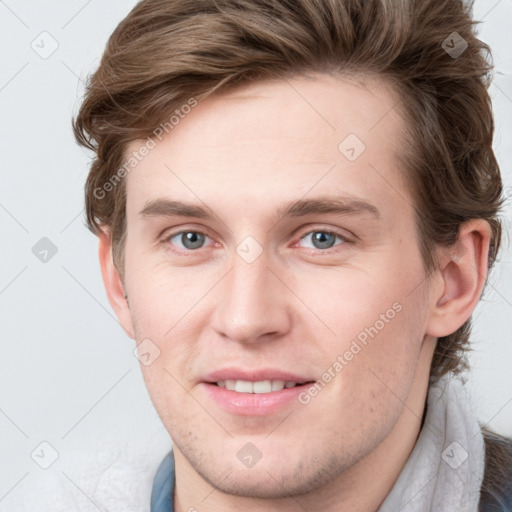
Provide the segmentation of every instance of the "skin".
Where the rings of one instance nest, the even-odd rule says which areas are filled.
[[[176,464],[175,510],[221,511],[244,510],[259,511],[334,510],[375,511],[389,492],[413,448],[420,429],[428,387],[429,369],[437,337],[452,333],[470,317],[484,285],[490,229],[486,221],[473,220],[462,227],[457,245],[440,251],[440,269],[426,279],[419,250],[411,196],[398,161],[405,121],[393,106],[398,99],[384,80],[358,80],[316,74],[310,79],[262,82],[201,102],[127,177],[127,230],[124,283],[113,264],[108,229],[100,236],[99,254],[107,294],[124,330],[139,343],[148,337],[160,350],[160,356],[150,365],[141,367],[152,400],[173,441]],[[352,341],[398,302],[402,309],[307,405],[296,402],[273,415],[249,417],[225,412],[205,394],[199,382],[207,372],[230,366],[249,368],[275,367],[320,379]],[[280,218],[277,209],[292,200],[320,197],[347,197],[363,199],[378,208],[380,214],[311,214],[305,217]],[[149,201],[161,197],[208,206],[216,215],[211,219],[139,215]],[[337,148],[348,134],[356,134],[367,149],[352,163]],[[236,253],[237,246],[249,235],[259,242],[263,253],[250,265]],[[243,466],[236,454],[247,442],[253,443],[263,456],[252,468]],[[182,229],[208,235],[199,249],[187,249],[178,233]],[[337,232],[330,249],[315,244],[311,233]],[[138,140],[127,148],[127,155],[142,145]]]

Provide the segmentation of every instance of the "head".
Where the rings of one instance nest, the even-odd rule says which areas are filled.
[[[88,227],[100,237],[100,261],[110,301],[126,333],[160,357],[142,368],[151,397],[177,448],[204,478],[219,487],[218,477],[234,471],[224,483],[226,491],[267,495],[311,489],[367,457],[399,425],[412,425],[415,419],[404,417],[404,404],[421,405],[429,382],[464,368],[472,314],[500,245],[501,178],[492,149],[493,117],[487,89],[490,69],[486,46],[476,38],[468,4],[461,1],[341,0],[337,1],[149,0],[140,2],[111,35],[98,70],[91,78],[73,129],[79,142],[96,151],[85,190]],[[318,385],[305,388],[293,405],[265,415],[237,414],[212,402],[208,383],[224,379],[217,369],[279,369]],[[250,481],[236,455],[250,441],[264,462],[251,469]],[[265,469],[281,483],[277,488]]]

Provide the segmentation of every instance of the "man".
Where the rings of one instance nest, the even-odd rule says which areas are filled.
[[[109,300],[125,332],[138,343],[143,375],[154,404],[174,444],[154,479],[152,512],[233,510],[470,511],[512,510],[512,451],[509,441],[479,427],[457,375],[464,368],[471,318],[499,249],[501,229],[497,216],[502,202],[501,177],[492,149],[493,117],[487,89],[490,67],[484,56],[486,47],[473,33],[470,7],[460,0],[194,0],[142,0],[112,33],[98,71],[92,76],[73,128],[80,143],[96,152],[85,190],[89,227],[99,236],[101,269]]]

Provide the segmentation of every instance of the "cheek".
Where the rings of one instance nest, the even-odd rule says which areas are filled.
[[[173,335],[174,331],[181,321],[201,300],[213,283],[209,284],[215,276],[199,270],[193,266],[185,267],[173,267],[157,261],[153,261],[142,254],[132,254],[132,258],[126,262],[127,287],[130,295],[130,308],[136,324],[136,328],[141,336],[147,336],[151,333],[160,340]]]
[[[318,333],[312,337],[316,344],[315,349],[322,354],[323,362],[322,372],[326,372],[325,381],[334,374],[337,387],[342,395],[356,397],[375,389],[381,389],[384,397],[388,395],[384,384],[396,387],[398,394],[405,392],[413,378],[424,336],[428,311],[424,295],[424,285],[420,287],[421,265],[412,268],[411,263],[384,260],[379,268],[375,267],[371,273],[365,269],[347,269],[317,272],[313,279],[309,276],[296,276],[296,283],[303,283],[297,289],[297,295],[303,298],[315,314],[307,316],[310,330]]]
[[[314,315],[302,316],[310,325],[318,320],[318,326],[329,327],[330,333],[325,329],[327,336],[324,340],[336,347],[351,341],[359,335],[362,341],[376,332],[381,333],[394,331],[398,325],[408,321],[402,313],[406,303],[410,303],[411,299],[408,295],[412,287],[406,281],[395,278],[391,273],[374,271],[370,273],[356,269],[346,269],[337,270],[324,269],[314,273],[303,272],[294,276],[294,291],[310,309]]]
[[[193,278],[191,269],[172,271],[138,265],[132,260],[130,269],[127,264],[127,287],[130,297],[130,309],[135,329],[136,338],[139,345],[139,355],[142,373],[154,405],[160,414],[165,416],[167,410],[177,410],[185,392],[190,386],[188,380],[192,374],[191,364],[194,360],[195,345],[188,340],[199,340],[201,326],[199,322],[189,322],[189,315],[193,315],[198,300],[208,289],[207,280]],[[149,357],[144,357],[144,353],[149,353]]]

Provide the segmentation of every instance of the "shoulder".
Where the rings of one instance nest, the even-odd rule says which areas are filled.
[[[482,426],[485,445],[485,468],[484,477],[481,489],[480,508],[480,512],[512,512],[512,439],[500,435]]]

